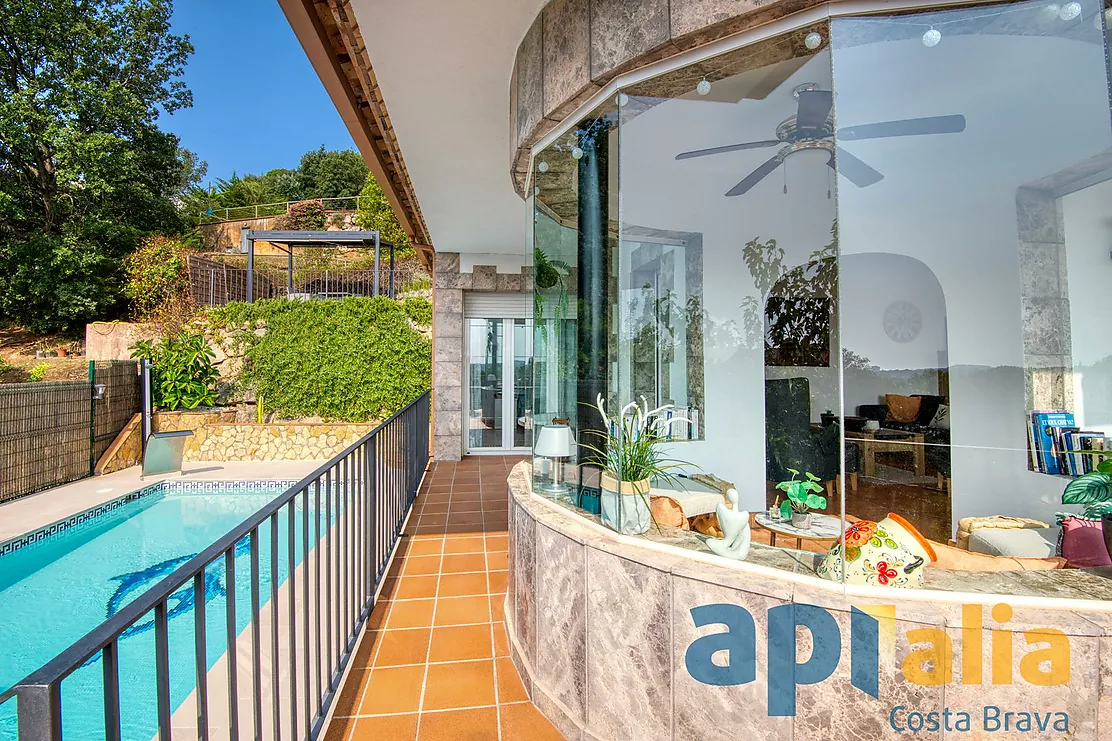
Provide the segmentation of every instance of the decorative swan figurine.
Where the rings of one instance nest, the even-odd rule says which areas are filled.
[[[733,508],[728,508],[725,502],[719,503],[716,508],[716,513],[719,525],[723,532],[724,537],[720,539],[708,539],[707,544],[711,551],[723,557],[738,560],[745,560],[749,553],[751,542],[750,513],[746,511],[739,511],[739,495],[735,488],[731,488],[725,493]]]

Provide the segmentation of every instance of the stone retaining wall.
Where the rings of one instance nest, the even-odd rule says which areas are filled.
[[[190,430],[195,432],[186,445],[184,461],[304,460],[328,460],[371,430],[375,424],[280,422],[261,424],[236,423],[234,409],[196,412],[160,412],[155,414],[154,427],[155,432]]]

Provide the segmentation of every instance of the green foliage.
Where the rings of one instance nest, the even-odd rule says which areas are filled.
[[[275,220],[275,228],[282,230],[324,230],[326,225],[325,206],[320,200],[309,200],[290,204],[288,212]]]
[[[412,321],[419,326],[428,327],[432,326],[432,306],[430,301],[423,297],[418,297],[407,297],[402,301],[403,309]]]
[[[341,151],[327,150],[322,146],[317,150],[309,152],[302,156],[296,174],[298,190],[297,198],[306,199],[336,198],[352,196],[360,190],[368,176],[368,169],[361,155],[350,149]]]
[[[216,403],[218,373],[211,363],[214,353],[203,336],[182,332],[174,336],[156,342],[151,340],[139,341],[132,349],[131,358],[150,360],[152,367],[152,393],[154,406],[170,410],[182,408],[194,409],[200,406],[211,406]]]
[[[189,292],[189,277],[187,260],[184,247],[178,239],[165,237],[152,237],[145,240],[138,249],[125,259],[124,268],[126,277],[125,294],[131,299],[133,317],[140,321],[151,319],[166,303],[178,301]]]
[[[395,245],[397,258],[411,257],[416,252],[411,248],[408,238],[399,223],[389,203],[383,190],[372,174],[367,174],[365,183],[360,191],[355,222],[362,230],[379,231],[382,239]]]
[[[49,363],[40,363],[31,368],[28,374],[28,382],[40,382],[44,380],[49,367]]]
[[[115,313],[123,308],[120,262],[145,234],[178,231],[182,225],[174,201],[204,170],[192,154],[180,148],[177,137],[157,129],[157,116],[191,105],[191,95],[180,78],[192,47],[186,38],[170,33],[171,2],[164,0],[29,0],[0,3],[0,313],[36,331],[60,331]]]
[[[793,475],[792,480],[780,482],[776,485],[777,489],[785,492],[787,497],[780,505],[781,516],[786,519],[794,512],[804,514],[813,509],[822,510],[827,507],[827,499],[817,493],[823,491],[819,478],[808,472],[804,473],[805,481],[797,478],[802,474],[797,470],[788,468]]]
[[[401,287],[400,293],[404,293],[430,289],[432,285],[431,277],[426,274],[421,274],[416,276]]]
[[[601,446],[582,444],[590,452],[588,462],[599,466],[621,481],[633,482],[648,479],[672,480],[672,471],[691,464],[667,457],[662,448],[669,442],[667,434],[669,425],[685,419],[677,416],[665,423],[658,415],[673,407],[668,405],[650,411],[644,401],[644,409],[634,401],[625,406],[614,420],[607,416],[605,402],[600,394],[596,407],[603,420],[605,431],[595,433],[601,440]]]
[[[1076,478],[1065,487],[1062,496],[1063,504],[1072,504],[1087,505],[1082,516],[1088,519],[1099,519],[1101,514],[1112,509],[1112,471],[1112,459],[1105,458],[1097,464],[1096,470]],[[1108,455],[1108,451],[1076,451],[1086,455]]]
[[[318,301],[265,300],[249,304],[236,302],[208,312],[209,329],[230,332],[232,344],[245,352],[245,365],[239,381],[267,403],[267,408],[285,417],[319,416],[328,419],[360,422],[383,418],[399,410],[431,386],[431,341],[411,327],[408,320],[423,309],[417,301],[398,302],[384,297]],[[266,327],[259,337],[255,329]]]

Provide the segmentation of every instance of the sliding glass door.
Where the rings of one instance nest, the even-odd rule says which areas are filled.
[[[465,371],[467,377],[465,406],[464,433],[467,452],[475,453],[532,448],[532,415],[530,405],[532,397],[532,321],[524,318],[469,318],[465,320],[466,333]]]

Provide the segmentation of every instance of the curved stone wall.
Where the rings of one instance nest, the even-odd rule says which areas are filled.
[[[512,154],[511,175],[518,193],[524,196],[532,145],[617,75],[820,4],[821,0],[623,0],[552,0],[542,9],[519,46],[510,83],[510,127]]]
[[[528,464],[519,464],[510,475],[509,576],[505,616],[512,658],[534,703],[569,739],[628,740],[826,739],[856,741],[908,738],[942,739],[941,731],[911,733],[909,726],[931,714],[970,712],[970,732],[956,731],[955,738],[1107,739],[1112,717],[1112,602],[1022,598],[924,590],[864,590],[849,594],[830,582],[743,562],[735,563],[615,534],[529,491]],[[769,691],[769,610],[793,605],[819,606],[837,627],[841,650],[830,676],[812,685],[797,681],[795,716],[772,716],[767,708],[778,690]],[[696,627],[692,610],[711,605],[741,606],[754,618],[755,676],[747,683],[718,686],[697,681],[688,669],[689,649],[698,639],[724,631],[722,623]],[[894,610],[895,620],[882,623],[876,656],[877,698],[857,688],[851,674],[851,627],[854,611],[878,605]],[[1034,669],[1023,658],[1051,634],[1068,639],[1069,681],[1056,686],[1036,686],[1025,680]],[[913,666],[944,666],[945,656],[920,654],[928,635],[952,648],[950,681],[936,686],[911,683],[906,676]],[[1022,711],[1052,720],[1045,732],[1015,730]],[[1046,580],[1050,590],[1062,572],[1016,572],[1016,581]],[[1010,639],[1012,656],[993,661],[994,632]],[[797,659],[801,664],[812,655],[811,633],[801,629]],[[983,627],[962,629],[968,609],[982,616]],[[1054,713],[1068,714],[1069,733],[1053,730]],[[993,608],[1003,602],[1012,616],[996,624]],[[994,684],[996,667],[1011,674],[1010,684]],[[982,648],[964,659],[963,646],[977,640]],[[992,731],[991,708],[998,708],[1000,727]],[[1004,732],[1004,711],[1012,713],[1010,732]],[[772,672],[781,682],[792,672]],[[737,651],[728,661],[744,664]],[[971,673],[980,666],[980,680]]]

